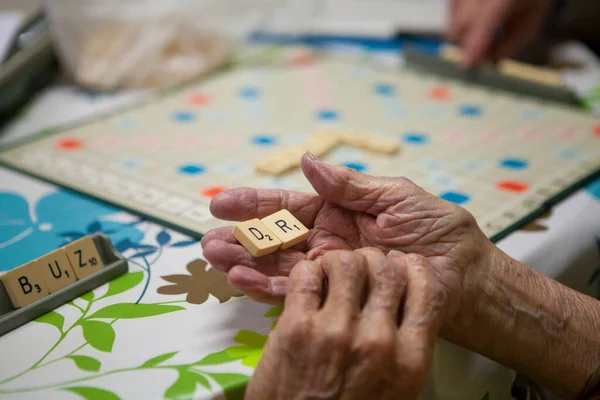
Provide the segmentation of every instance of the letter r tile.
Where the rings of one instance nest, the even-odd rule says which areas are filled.
[[[260,257],[277,251],[281,244],[280,239],[257,218],[237,224],[234,228],[232,234],[254,257]]]
[[[261,220],[279,239],[282,242],[281,249],[286,249],[295,245],[305,240],[309,234],[309,230],[295,217],[287,210],[283,209]]]
[[[8,272],[0,278],[3,283],[10,298],[11,302],[15,308],[21,308],[48,295],[49,291],[43,281],[42,275],[37,261],[32,261]]]

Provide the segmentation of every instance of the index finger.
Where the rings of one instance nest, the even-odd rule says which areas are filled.
[[[512,0],[490,0],[488,7],[484,8],[481,17],[477,18],[471,26],[467,34],[463,44],[464,52],[464,63],[466,67],[471,67],[485,57],[487,52],[491,49],[494,40],[499,29],[507,18],[511,8]]]
[[[220,193],[213,198],[210,205],[210,212],[217,218],[230,221],[244,221],[255,218],[263,218],[283,209],[287,209],[303,224],[308,227],[312,226],[316,216],[325,201],[317,195],[278,189],[258,189],[243,187],[228,190]]]

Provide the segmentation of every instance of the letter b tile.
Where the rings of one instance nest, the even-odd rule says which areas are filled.
[[[254,257],[260,257],[275,252],[280,247],[281,243],[277,236],[258,219],[254,219],[237,224],[234,228],[232,234]]]
[[[49,294],[48,290],[43,281],[42,275],[37,260],[21,266],[6,273],[1,278],[11,301],[15,308],[21,308],[35,301],[44,297]]]

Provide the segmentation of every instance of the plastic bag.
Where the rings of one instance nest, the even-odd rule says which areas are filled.
[[[118,89],[146,89],[180,84],[197,78],[226,64],[240,41],[250,32],[258,28],[267,21],[276,0],[68,0],[48,0],[46,6],[56,47],[63,66],[76,83],[87,88],[106,91]]]

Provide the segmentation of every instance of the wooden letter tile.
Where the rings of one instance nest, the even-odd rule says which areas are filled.
[[[277,236],[258,219],[255,219],[243,222],[236,225],[233,230],[233,236],[255,257],[260,257],[275,252],[280,247],[281,243]]]
[[[65,253],[75,273],[77,279],[81,279],[103,268],[103,263],[101,258],[99,255],[92,238],[88,236],[80,239],[67,245],[62,249]]]
[[[285,249],[293,246],[305,240],[308,235],[309,230],[303,225],[287,210],[281,210],[261,220],[269,230],[273,232],[282,242],[281,249]]]
[[[69,261],[65,253],[62,249],[59,249],[38,259],[37,262],[44,282],[49,292],[52,293],[76,281],[77,279]]]
[[[45,286],[39,265],[36,260],[21,266],[8,272],[1,278],[12,303],[15,308],[20,308],[44,297],[49,294],[47,287]]]

